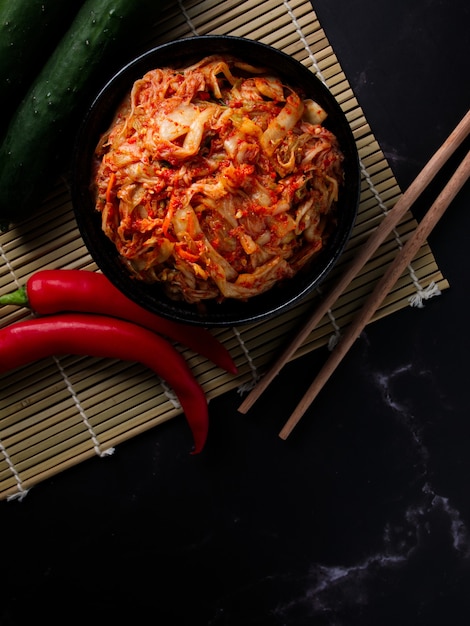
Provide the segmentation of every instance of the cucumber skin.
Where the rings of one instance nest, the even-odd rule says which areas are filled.
[[[12,119],[0,149],[0,220],[2,229],[29,216],[44,198],[46,193],[63,168],[64,163],[68,158],[86,106],[94,92],[96,79],[107,78],[107,67],[103,68],[119,51],[119,43],[128,41],[150,28],[165,2],[161,0],[86,0],[69,29],[60,42],[36,79]]]
[[[0,135],[4,134],[9,120],[25,94],[29,86],[48,58],[61,38],[68,28],[84,0],[4,0],[0,4],[0,91],[2,99],[2,120],[0,128]]]

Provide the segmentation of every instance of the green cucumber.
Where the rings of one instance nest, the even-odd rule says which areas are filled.
[[[99,84],[109,77],[109,72],[125,49],[127,55],[131,54],[132,42],[142,42],[144,36],[149,35],[150,29],[161,12],[165,0],[85,0],[66,34],[62,38],[32,85],[12,119],[0,148],[0,226],[4,231],[9,224],[18,222],[29,216],[39,205],[54,182],[63,171],[64,164],[70,155],[76,132],[86,109]]]
[[[0,136],[4,133],[9,120],[33,80],[44,64],[71,23],[79,8],[83,4],[83,0],[3,0],[0,4],[0,92],[2,99],[2,121],[0,127]]]

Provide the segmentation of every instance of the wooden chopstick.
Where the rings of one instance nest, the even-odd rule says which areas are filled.
[[[470,150],[449,181],[430,208],[415,230],[413,234],[400,251],[372,292],[359,312],[345,332],[341,339],[278,435],[283,439],[286,439],[328,380],[393,286],[414,257],[444,213],[458,192],[463,186],[470,176]]]
[[[360,271],[366,263],[433,179],[450,157],[461,144],[470,132],[470,109],[449,136],[434,154],[415,179],[394,206],[386,215],[379,226],[375,229],[333,289],[323,299],[293,339],[281,353],[270,368],[240,405],[238,411],[245,414],[260,397],[288,361]]]

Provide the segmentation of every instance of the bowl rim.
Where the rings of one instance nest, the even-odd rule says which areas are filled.
[[[177,39],[149,48],[121,67],[108,79],[92,101],[79,128],[73,150],[71,177],[72,205],[79,231],[90,254],[98,267],[121,292],[148,310],[163,317],[191,325],[210,327],[226,327],[267,320],[291,309],[302,301],[320,285],[340,258],[349,239],[357,217],[360,195],[360,178],[359,155],[352,130],[338,102],[328,88],[310,69],[283,51],[259,41],[231,35],[199,35]],[[163,64],[178,67],[176,59],[186,59],[186,64],[210,54],[227,54],[248,60],[248,50],[258,53],[256,60],[250,59],[253,65],[267,65],[273,68],[275,62],[267,63],[265,59],[273,56],[276,60],[276,72],[288,80],[288,71],[296,76],[291,82],[294,87],[305,80],[311,88],[311,96],[327,109],[328,116],[326,126],[331,119],[337,124],[336,133],[345,157],[345,169],[347,173],[346,190],[340,198],[348,194],[348,213],[334,233],[332,239],[311,265],[317,269],[314,279],[308,279],[300,273],[282,285],[276,285],[266,292],[245,302],[229,299],[219,304],[211,301],[203,303],[205,313],[196,305],[171,300],[163,293],[160,285],[142,283],[133,277],[121,261],[114,245],[101,230],[100,216],[90,199],[89,182],[91,166],[91,150],[95,147],[99,133],[106,129],[120,100],[130,89],[133,83],[148,70]],[[201,52],[206,46],[211,52]],[[258,58],[263,58],[264,63],[259,63]]]

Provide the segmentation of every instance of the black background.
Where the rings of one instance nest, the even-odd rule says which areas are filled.
[[[0,502],[1,546],[0,626],[29,624],[39,619],[48,624],[92,623],[230,626],[376,625],[429,626],[469,624],[470,616],[470,405],[468,389],[469,310],[470,188],[467,184],[429,239],[439,266],[452,286],[421,309],[407,308],[368,327],[287,442],[276,436],[326,354],[321,350],[286,367],[268,392],[246,416],[236,410],[242,399],[235,391],[210,402],[211,430],[206,451],[197,457],[188,456],[189,436],[184,420],[173,420],[118,447],[113,457],[88,461],[34,487],[23,501]],[[461,0],[315,0],[314,8],[401,187],[405,188],[463,116],[470,104],[469,4]],[[445,181],[445,171],[414,208],[418,218]],[[462,149],[446,170],[454,167]]]

